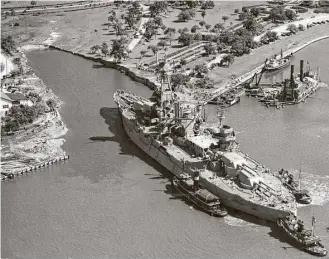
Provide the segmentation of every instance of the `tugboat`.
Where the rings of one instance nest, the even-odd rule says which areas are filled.
[[[303,221],[299,219],[294,215],[291,215],[284,218],[278,218],[277,225],[285,231],[294,241],[298,243],[302,250],[313,255],[320,256],[325,256],[327,253],[327,251],[320,241],[320,238],[314,235],[314,227],[315,219],[313,215],[312,220],[312,230],[305,230]]]
[[[209,215],[217,217],[225,217],[228,213],[226,209],[222,206],[219,199],[214,195],[205,189],[200,188],[199,183],[199,175],[197,174],[195,175],[194,180],[187,174],[182,174],[179,179],[176,177],[173,178],[172,183],[175,188],[190,201],[202,210],[208,213]]]
[[[203,189],[207,189],[211,193],[220,198],[221,203],[225,206],[274,222],[279,218],[297,212],[296,200],[287,187],[264,166],[240,150],[234,129],[228,125],[223,124],[223,110],[218,106],[218,122],[209,124],[205,115],[204,103],[195,102],[182,93],[173,91],[164,65],[162,71],[161,84],[154,91],[152,97],[148,99],[119,89],[113,96],[121,115],[123,127],[129,138],[144,152],[179,178],[182,173],[193,174],[191,168],[198,168],[200,180]]]
[[[303,204],[310,204],[312,200],[307,190],[302,190],[301,187],[301,171],[300,169],[299,178],[299,182],[298,182],[294,180],[294,176],[286,170],[282,169],[275,175],[282,181],[282,182],[284,186],[286,186],[293,194],[294,195],[297,202]]]
[[[287,66],[291,63],[291,59],[292,55],[285,57],[283,55],[282,48],[281,50],[281,55],[276,55],[269,60],[266,61],[265,66],[265,70],[270,72],[278,70]]]

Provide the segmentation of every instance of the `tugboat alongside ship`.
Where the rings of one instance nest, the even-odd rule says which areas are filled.
[[[282,169],[274,174],[276,174],[276,175],[289,190],[293,193],[295,197],[297,202],[303,204],[310,204],[312,200],[307,190],[302,190],[301,187],[301,172],[300,170],[299,176],[299,180],[298,182],[294,180],[294,176],[286,170]]]
[[[208,213],[209,215],[217,217],[223,217],[228,214],[227,210],[221,205],[219,198],[212,194],[206,189],[200,188],[199,183],[198,175],[197,174],[193,180],[191,176],[187,174],[181,174],[180,178],[174,177],[172,181],[173,186],[189,201],[190,201],[200,209]]]
[[[118,106],[122,119],[123,128],[132,141],[147,154],[167,169],[174,175],[173,184],[183,195],[200,208],[212,215],[225,216],[227,213],[223,205],[266,220],[277,222],[279,226],[283,226],[283,230],[298,241],[303,250],[323,257],[327,252],[318,238],[311,238],[312,242],[307,242],[310,238],[307,232],[303,232],[303,237],[299,236],[285,226],[285,219],[289,217],[296,217],[297,210],[296,201],[297,196],[291,188],[292,184],[288,185],[276,174],[257,162],[246,154],[240,151],[233,128],[222,124],[223,118],[223,111],[218,104],[218,125],[207,125],[203,105],[181,100],[178,94],[172,91],[169,79],[166,88],[162,79],[161,86],[154,90],[152,97],[148,99],[120,90],[115,93],[113,97]],[[203,189],[192,188],[191,178],[197,178]],[[212,197],[209,201],[207,197]]]
[[[306,230],[304,226],[304,222],[299,219],[293,215],[291,215],[284,218],[278,218],[277,224],[289,237],[295,241],[302,250],[310,254],[323,257],[327,255],[327,251],[321,242],[320,238],[314,235],[314,231],[315,217],[312,217],[312,230]]]
[[[117,91],[114,95],[114,100],[118,105],[122,118],[123,126],[130,139],[146,153],[178,177],[186,173],[193,176],[194,172],[190,168],[197,168],[202,187],[218,197],[223,205],[233,208],[260,218],[275,222],[277,218],[296,213],[297,209],[295,199],[288,189],[266,168],[239,150],[234,131],[230,126],[221,124],[224,117],[219,111],[219,125],[213,126],[203,123],[205,119],[202,115],[203,106],[180,101],[170,87],[165,90],[161,88],[155,91],[152,98],[148,99],[122,91]]]

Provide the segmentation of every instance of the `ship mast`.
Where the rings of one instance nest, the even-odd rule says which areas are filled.
[[[316,220],[314,216],[314,208],[313,210],[312,223],[312,235],[314,238],[314,226],[316,222]]]
[[[222,107],[218,104],[217,112],[217,116],[219,121],[219,128],[223,127],[222,126],[222,121],[223,121],[225,117],[222,115],[224,115],[224,111]]]
[[[299,190],[301,190],[301,162],[300,164],[299,177]]]

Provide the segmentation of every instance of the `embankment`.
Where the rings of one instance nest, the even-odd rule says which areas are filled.
[[[41,165],[62,157],[67,157],[66,153],[61,147],[65,141],[61,136],[65,135],[68,130],[63,122],[59,112],[62,103],[57,96],[53,93],[51,89],[47,88],[41,79],[34,74],[32,70],[27,64],[27,58],[22,50],[41,49],[45,49],[47,46],[39,45],[32,45],[20,49],[15,55],[20,58],[25,73],[21,76],[22,83],[17,86],[22,93],[32,91],[38,94],[41,98],[40,102],[47,106],[46,101],[52,99],[55,104],[52,110],[42,115],[32,123],[24,126],[12,136],[3,137],[1,145],[1,179],[13,178],[22,172],[30,171],[29,168],[37,168]]]

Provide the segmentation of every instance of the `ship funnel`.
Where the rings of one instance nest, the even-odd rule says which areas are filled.
[[[300,80],[302,83],[304,75],[303,68],[304,64],[304,60],[300,60]]]
[[[290,87],[293,87],[294,79],[294,65],[291,65],[291,70],[290,83]]]

